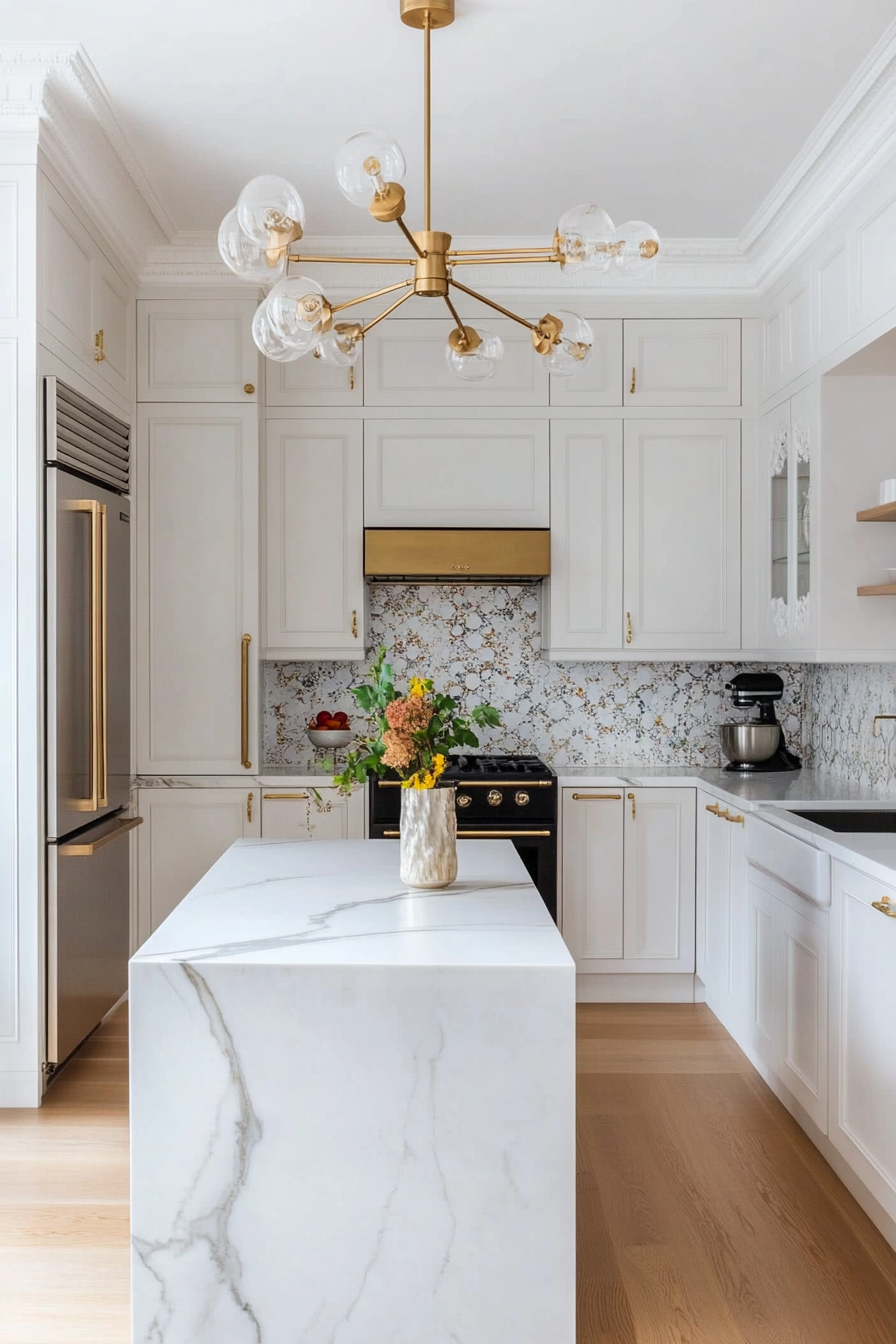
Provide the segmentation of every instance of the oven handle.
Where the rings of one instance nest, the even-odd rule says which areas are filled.
[[[457,839],[470,838],[505,838],[509,839],[524,838],[551,838],[553,833],[549,830],[465,830],[457,832]],[[401,830],[383,830],[383,838],[400,838]]]
[[[437,787],[456,787],[465,789],[478,787],[491,788],[553,788],[554,780],[529,780],[520,775],[519,779],[510,781],[493,779],[472,781],[463,778],[449,781],[445,784]],[[383,780],[377,780],[377,788],[400,788],[402,781]]]

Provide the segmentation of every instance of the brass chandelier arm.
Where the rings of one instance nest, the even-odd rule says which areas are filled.
[[[537,326],[509,310],[464,285],[451,277],[449,284],[465,293],[474,299],[501,313],[501,314],[533,331],[537,331]]]
[[[414,295],[414,290],[410,289],[375,318],[361,328],[361,336],[363,337],[369,331]]]
[[[330,311],[334,314],[361,303],[413,285],[414,280],[407,280],[344,302],[337,305],[331,305]]]
[[[549,246],[533,248],[516,247],[464,249],[451,249],[448,254],[449,258],[476,257],[485,256],[539,254],[547,253],[553,255],[556,249]]]
[[[451,301],[450,297],[445,294],[444,300],[455,321],[458,330],[467,340],[467,328]]]
[[[535,264],[559,262],[560,258],[549,253],[539,256],[485,256],[478,258],[461,258],[457,259],[449,257],[449,265],[453,267],[467,265],[522,264]]]
[[[414,259],[390,257],[313,256],[301,254],[303,255],[289,255],[286,260],[292,263],[351,264],[412,266],[416,264]]]
[[[422,250],[411,232],[409,231],[402,218],[397,218],[396,222],[404,235],[411,245],[419,258],[424,259],[427,257],[427,253]]]

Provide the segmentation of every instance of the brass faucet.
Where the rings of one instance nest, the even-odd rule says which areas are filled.
[[[879,736],[879,731],[877,727],[878,722],[882,720],[896,720],[896,714],[879,714],[874,716],[873,721],[873,734],[875,737]]]

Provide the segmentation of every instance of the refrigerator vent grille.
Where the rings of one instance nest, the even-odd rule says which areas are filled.
[[[46,381],[47,391],[46,423],[47,429],[47,460],[67,466],[123,493],[129,492],[129,426],[103,410],[54,377],[48,377]]]

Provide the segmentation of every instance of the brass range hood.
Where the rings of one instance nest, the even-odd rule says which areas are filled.
[[[536,584],[550,574],[550,529],[461,529],[367,528],[365,532],[364,577],[373,582],[412,583],[499,583]]]

